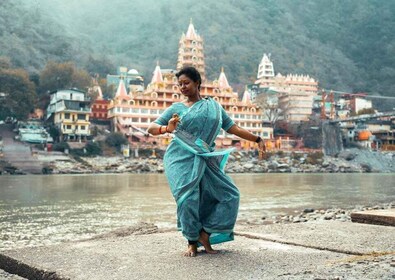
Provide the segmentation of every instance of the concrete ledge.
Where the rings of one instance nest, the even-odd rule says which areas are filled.
[[[351,218],[352,222],[361,223],[380,225],[389,226],[395,226],[395,209],[387,209],[383,210],[375,210],[363,211],[355,212],[351,213]]]
[[[69,278],[61,278],[54,272],[44,270],[34,267],[2,254],[0,254],[0,267],[8,273],[13,274],[29,279],[33,279],[54,280],[69,280]]]

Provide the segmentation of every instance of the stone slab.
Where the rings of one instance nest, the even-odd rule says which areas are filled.
[[[351,218],[352,222],[361,223],[372,224],[390,226],[395,226],[395,209],[385,209],[383,210],[376,210],[360,211],[351,213]]]
[[[375,253],[391,253],[395,252],[395,228],[391,227],[336,221],[317,221],[312,222],[285,224],[277,224],[247,227],[237,227],[239,234],[253,238],[276,242],[319,249],[358,255],[365,255]]]
[[[391,232],[382,233],[380,226],[374,226],[370,230],[366,230],[369,225],[349,223],[338,224],[326,221],[326,225],[313,225],[308,223],[254,227],[237,227],[239,232],[234,241],[215,246],[221,252],[216,255],[209,255],[202,252],[195,258],[188,258],[181,255],[187,244],[179,232],[171,232],[132,234],[103,235],[94,239],[51,246],[27,248],[0,252],[0,269],[31,279],[182,279],[325,279],[334,279],[335,275],[339,279],[389,279],[395,272],[391,268],[393,256],[376,242],[368,241],[375,230],[378,238],[385,237]],[[381,252],[383,254],[364,256],[342,253],[344,240],[348,246],[362,244],[361,239],[367,242],[363,245],[368,248],[360,252]],[[324,250],[329,238],[333,239],[330,248],[339,250]],[[320,248],[305,247],[313,243]],[[388,249],[392,250],[395,242],[393,242]],[[359,235],[348,235],[359,231]]]
[[[172,233],[165,233],[92,240],[90,241],[69,243],[55,246],[33,248],[4,252],[0,258],[0,266],[7,262],[9,267],[14,269],[13,273],[17,273],[26,278],[45,279],[93,279],[97,280],[112,279],[203,279],[275,279],[282,279],[282,276],[290,274],[299,274],[317,267],[326,267],[328,261],[346,257],[341,254],[330,252],[323,252],[307,248],[297,247],[269,242],[262,240],[237,237],[235,241],[216,246],[221,252],[217,255],[200,254],[195,258],[188,258],[181,255],[187,244],[177,231]]]

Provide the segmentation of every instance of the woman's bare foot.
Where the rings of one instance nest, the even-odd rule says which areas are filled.
[[[213,249],[211,246],[209,239],[209,234],[202,230],[200,233],[200,238],[199,236],[198,242],[199,242],[204,246],[206,253],[211,254],[217,254],[218,252],[218,251]]]
[[[196,257],[197,253],[197,244],[191,244],[187,246],[189,247],[188,248],[187,250],[184,254],[184,256],[191,257]]]

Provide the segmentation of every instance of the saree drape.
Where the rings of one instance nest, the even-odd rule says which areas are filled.
[[[215,140],[222,126],[222,107],[210,97],[196,103],[181,114],[181,120],[174,135],[174,139],[170,144],[164,157],[165,173],[169,183],[171,191],[177,203],[177,224],[185,238],[191,241],[197,241],[202,229],[211,234],[209,239],[212,244],[233,240],[233,230],[237,217],[239,202],[239,191],[231,179],[223,172],[228,157],[231,150],[215,151]]]

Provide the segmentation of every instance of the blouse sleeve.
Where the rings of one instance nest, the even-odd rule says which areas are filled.
[[[226,131],[230,129],[235,123],[228,115],[222,106],[221,105],[222,122],[222,129],[224,129]]]
[[[172,105],[166,109],[161,115],[161,116],[157,118],[154,122],[155,123],[161,125],[167,125],[168,123],[175,111],[174,109],[174,105]]]

